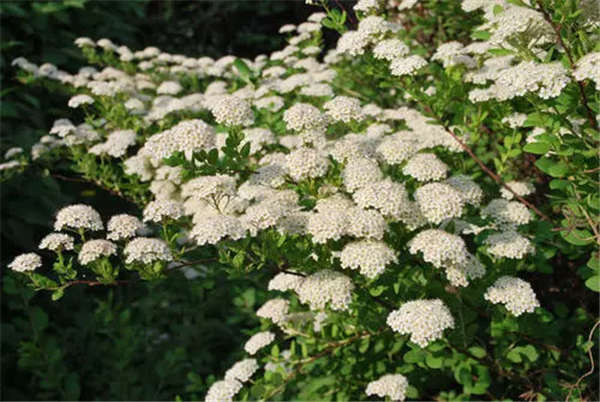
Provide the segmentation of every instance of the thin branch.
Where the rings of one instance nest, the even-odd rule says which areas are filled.
[[[574,389],[579,387],[579,385],[585,378],[593,373],[595,369],[595,365],[593,357],[592,348],[588,349],[588,354],[590,361],[591,366],[589,371],[582,375],[570,389],[565,401],[569,401],[571,396]],[[598,320],[592,328],[589,334],[588,338],[588,342],[591,342],[593,334],[596,329],[600,324],[600,320]]]

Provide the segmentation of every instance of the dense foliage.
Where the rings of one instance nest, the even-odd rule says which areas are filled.
[[[77,200],[55,212],[54,231],[39,241],[40,252],[15,256],[3,288],[15,310],[26,309],[35,291],[45,291],[57,304],[49,314],[36,308],[10,326],[12,332],[32,330],[32,340],[20,344],[19,363],[38,375],[51,396],[67,399],[80,397],[79,378],[104,365],[118,364],[119,380],[102,398],[136,399],[184,398],[214,400],[361,400],[574,399],[597,400],[598,292],[600,288],[599,167],[600,4],[595,0],[402,0],[360,0],[350,13],[323,0],[303,24],[281,26],[288,43],[283,49],[251,59],[231,56],[216,59],[172,54],[152,46],[138,51],[106,39],[77,38],[75,42],[90,64],[71,74],[49,63],[37,65],[22,57],[13,61],[22,82],[68,93],[70,117],[57,120],[30,150],[8,149],[0,172],[5,182],[58,169],[72,179],[92,183],[130,205],[105,216]],[[82,297],[82,287],[114,289],[110,297],[85,293],[82,310],[95,308],[94,316],[54,335],[44,332],[70,297]],[[66,367],[56,337],[75,338],[73,350],[84,362],[76,369]],[[113,342],[89,353],[82,330],[92,339],[107,335]],[[232,342],[240,342],[239,361],[218,360]],[[136,361],[157,356],[155,367],[129,374]],[[115,315],[113,307],[122,291],[135,301]],[[340,34],[334,48],[326,49],[323,30]],[[198,338],[196,349],[171,348]],[[187,373],[188,388],[178,389],[176,379]],[[94,380],[87,392],[96,397]],[[198,307],[189,311],[190,297]]]

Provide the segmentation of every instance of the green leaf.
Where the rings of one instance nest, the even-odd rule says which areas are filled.
[[[517,349],[517,348],[510,350],[507,355],[507,359],[515,363],[520,363],[522,362],[522,358],[521,355]]]
[[[253,76],[252,72],[243,60],[236,58],[233,63],[233,64],[236,68],[238,71],[240,78],[248,83],[250,83]]]
[[[476,346],[472,346],[474,347],[470,347],[468,350],[472,355],[478,358],[482,358],[486,356],[486,351],[482,347]]]
[[[437,369],[441,368],[443,365],[443,358],[441,357],[437,357],[431,354],[430,354],[426,356],[425,362],[430,368]]]
[[[491,37],[491,33],[487,31],[476,31],[472,33],[471,37],[474,39],[483,40],[487,40]]]
[[[600,275],[594,275],[586,280],[585,285],[590,289],[596,292],[600,292]]]
[[[594,271],[599,272],[600,272],[600,253],[596,252],[591,255],[591,256],[587,263],[587,267]]]
[[[523,148],[523,150],[530,153],[542,155],[547,153],[551,147],[550,144],[542,142],[534,142],[536,143],[532,143],[526,144]]]
[[[245,253],[242,249],[242,251],[239,251],[232,260],[232,266],[237,269],[240,269],[242,266],[244,262],[245,257]]]
[[[553,177],[564,177],[569,171],[569,169],[567,165],[563,162],[558,162],[549,167],[548,174]]]
[[[583,246],[593,243],[593,238],[592,233],[586,230],[573,229],[571,230],[561,230],[560,233],[561,237],[571,244],[578,246]]]

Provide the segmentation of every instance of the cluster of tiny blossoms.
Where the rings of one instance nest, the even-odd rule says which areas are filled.
[[[118,101],[140,126],[133,131],[109,119],[97,127],[60,118],[32,150],[32,160],[59,147],[77,147],[100,160],[120,165],[126,179],[147,187],[148,202],[142,205],[142,219],[125,213],[113,216],[106,225],[106,239],[89,239],[105,228],[100,214],[88,205],[77,204],[58,211],[54,227],[57,232],[43,238],[39,248],[59,254],[78,250],[78,263],[93,266],[96,260],[114,263],[120,258],[129,268],[153,264],[159,268],[179,259],[179,251],[224,249],[239,240],[261,242],[263,236],[278,236],[282,244],[298,241],[315,247],[300,264],[271,278],[267,290],[281,293],[255,311],[263,325],[274,325],[290,337],[310,328],[317,334],[340,316],[353,315],[360,291],[385,276],[402,276],[402,252],[443,271],[449,285],[463,287],[485,276],[488,257],[521,259],[536,251],[532,242],[518,231],[535,218],[517,198],[531,195],[535,188],[525,180],[508,182],[511,191],[501,188],[499,198],[488,197],[472,177],[455,161],[464,148],[443,128],[413,107],[408,92],[391,89],[385,101],[369,100],[354,91],[340,91],[340,73],[364,58],[403,86],[440,64],[444,69],[463,71],[471,103],[505,101],[534,95],[544,99],[557,98],[573,80],[598,82],[598,52],[579,58],[572,72],[557,62],[542,62],[545,50],[540,46],[553,42],[553,31],[538,12],[504,2],[462,1],[464,11],[483,10],[483,30],[490,33],[489,40],[466,45],[454,40],[440,45],[428,59],[412,52],[415,42],[401,37],[403,17],[393,20],[377,14],[387,1],[360,0],[355,8],[359,18],[357,29],[346,31],[320,62],[321,23],[327,15],[316,12],[302,25],[286,25],[279,31],[289,36],[286,47],[251,60],[226,56],[217,60],[168,54],[153,46],[136,52],[105,39],[79,38],[75,43],[88,51],[109,53],[136,69],[135,74],[112,65],[101,70],[88,66],[71,75],[50,65],[37,66],[21,58],[13,63],[36,77],[59,81],[77,91],[67,106],[92,111],[102,102]],[[387,325],[400,336],[409,335],[412,342],[424,348],[455,327],[452,312],[441,299],[397,300],[400,307],[387,315]],[[495,304],[501,303],[516,316],[540,306],[530,286],[522,280],[504,275],[482,297]],[[232,401],[260,368],[257,358],[242,359],[225,372],[224,379],[211,384],[206,401]],[[409,381],[401,374],[389,374],[367,384],[365,394],[404,400]],[[222,171],[232,134],[243,134],[239,149],[249,143],[248,168],[238,172]],[[243,348],[250,356],[259,354],[276,339],[278,332],[260,331],[248,339]],[[8,267],[21,273],[42,267],[40,256],[33,253],[18,256]],[[537,60],[487,53],[494,46],[517,52],[526,47]],[[523,127],[525,119],[516,112],[504,122],[515,130]],[[219,159],[205,171],[196,156],[202,152]],[[469,235],[486,230],[482,248],[473,247]],[[405,0],[395,5],[395,11],[409,12],[418,1]],[[192,90],[182,78],[190,76],[207,84]],[[174,167],[170,156],[182,153],[187,164]],[[164,238],[145,237],[156,226],[162,226]],[[434,97],[437,89],[432,81],[424,93]],[[264,357],[272,367],[284,367],[283,362]],[[239,61],[252,72],[251,84]],[[177,226],[175,237],[168,229]],[[468,145],[468,135],[459,136]]]

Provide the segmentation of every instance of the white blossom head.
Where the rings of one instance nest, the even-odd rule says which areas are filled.
[[[230,369],[226,371],[225,376],[225,380],[235,380],[239,381],[243,383],[249,380],[259,367],[256,359],[244,359],[234,364]]]
[[[95,240],[90,240],[84,243],[78,255],[78,260],[82,265],[86,265],[100,258],[104,257],[108,257],[116,254],[117,248],[115,244],[107,240],[101,239],[93,239]]]
[[[495,281],[493,285],[489,287],[484,295],[484,298],[494,304],[504,304],[507,310],[516,316],[520,316],[523,312],[533,312],[540,304],[530,284],[522,279],[510,276],[502,276]]]
[[[17,256],[7,267],[17,272],[27,272],[32,271],[41,266],[42,266],[42,260],[40,256],[35,253],[26,253]]]
[[[225,95],[216,100],[214,103],[209,106],[210,110],[214,116],[216,121],[221,124],[230,127],[241,126],[246,127],[252,125],[254,122],[254,115],[249,103],[247,101],[234,96]]]
[[[316,310],[323,309],[328,305],[333,310],[348,310],[350,302],[352,301],[352,292],[354,286],[350,278],[338,272],[326,269],[315,273],[305,278],[296,291],[301,302],[309,305],[311,309]]]
[[[179,202],[171,200],[156,200],[149,203],[143,211],[143,222],[152,222],[159,223],[169,219],[176,220],[182,217],[184,213],[183,205]]]
[[[66,234],[60,233],[51,233],[44,237],[41,241],[39,245],[39,249],[46,249],[57,252],[60,252],[64,250],[73,250],[74,246],[74,240],[72,236]]]
[[[341,267],[356,270],[360,270],[360,273],[370,279],[374,278],[381,274],[385,269],[387,265],[398,262],[395,252],[385,243],[381,241],[369,240],[360,241],[349,243],[344,247],[339,256]]]
[[[131,240],[125,247],[123,252],[126,257],[125,262],[128,264],[135,263],[150,264],[159,261],[170,262],[173,258],[171,252],[166,242],[160,239],[152,238],[139,237]]]
[[[261,349],[273,342],[275,338],[275,334],[269,331],[264,331],[255,334],[248,340],[244,346],[244,350],[251,355],[255,354]]]
[[[440,183],[429,183],[417,189],[414,194],[415,199],[419,206],[424,217],[431,223],[438,224],[444,220],[450,218],[456,218],[462,216],[464,205],[464,200],[460,193],[452,187],[446,184]]]
[[[410,340],[423,348],[433,341],[442,338],[444,330],[454,328],[454,320],[449,310],[440,299],[431,299],[429,300],[418,300],[406,302],[397,310],[390,313],[387,318],[387,324],[396,332],[407,335],[410,334]]]
[[[234,397],[239,393],[243,386],[242,383],[237,380],[233,379],[230,380],[226,379],[224,380],[218,381],[212,384],[207,393],[205,397],[205,402],[232,402]]]
[[[376,395],[382,398],[388,397],[393,401],[405,401],[405,393],[408,386],[408,381],[402,374],[387,374],[374,381],[368,382],[365,392],[368,395]]]
[[[104,228],[100,214],[90,206],[82,204],[75,204],[61,209],[57,214],[54,225],[54,229],[58,231],[65,229],[98,231]]]

